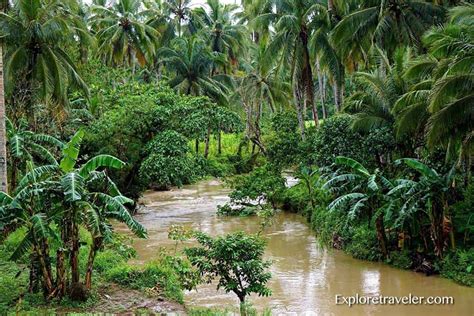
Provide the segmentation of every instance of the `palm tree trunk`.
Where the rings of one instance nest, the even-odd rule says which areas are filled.
[[[337,113],[338,112],[341,110],[343,102],[344,94],[344,85],[339,80],[335,79],[334,78],[333,82],[334,100]]]
[[[333,11],[334,9],[334,0],[328,0],[327,7],[328,5],[328,11]]]
[[[321,71],[319,58],[316,58],[315,66],[318,78],[319,95],[320,97],[322,109],[323,117],[325,120],[327,117],[327,115],[325,105],[325,89],[323,75]]]
[[[333,87],[334,103],[336,110],[336,112],[339,112],[340,107],[339,104],[340,104],[339,97],[339,88],[337,83],[335,79],[333,82]]]
[[[303,111],[303,104],[302,104],[300,95],[301,93],[299,88],[297,84],[293,90],[294,97],[294,101],[296,106],[298,123],[299,123],[300,132],[302,140],[305,140],[305,123]]]
[[[318,114],[314,100],[314,90],[313,77],[308,46],[308,36],[307,32],[304,27],[300,34],[300,38],[303,44],[303,63],[302,76],[301,80],[304,88],[304,93],[305,107],[311,107],[314,122],[317,127],[319,124],[319,119]]]
[[[6,114],[5,108],[4,89],[3,63],[3,55],[2,48],[3,44],[0,43],[0,191],[7,193],[8,191],[7,166],[7,156],[6,145],[7,139],[5,118]]]

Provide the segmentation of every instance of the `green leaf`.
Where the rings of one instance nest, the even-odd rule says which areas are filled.
[[[346,166],[359,173],[365,176],[369,177],[370,175],[369,171],[360,163],[355,160],[354,159],[342,156],[338,156],[337,158],[336,156],[336,164]]]
[[[89,160],[87,163],[82,166],[79,172],[79,173],[82,177],[86,177],[89,173],[101,167],[105,167],[118,169],[122,168],[125,164],[124,162],[117,158],[113,156],[109,155],[98,155]]]
[[[63,172],[69,172],[73,170],[77,160],[79,153],[80,144],[84,136],[84,132],[81,130],[78,131],[64,147],[62,153],[63,151],[63,157],[60,163],[60,167]]]
[[[77,172],[71,172],[62,177],[61,182],[67,202],[73,202],[78,201],[82,199],[82,195],[84,191],[84,180]]]

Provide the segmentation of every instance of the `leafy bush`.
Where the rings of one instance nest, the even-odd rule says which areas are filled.
[[[298,121],[295,113],[291,112],[282,112],[277,114],[273,117],[271,122],[272,136],[266,139],[267,144],[267,157],[271,163],[284,167],[293,165],[299,162],[301,154],[299,146],[301,142],[301,137],[297,131],[298,125]]]
[[[457,250],[446,255],[443,259],[440,264],[440,272],[442,276],[452,279],[457,282],[464,285],[470,286],[474,286],[474,249],[471,249],[465,250]]]
[[[159,189],[166,189],[172,186],[181,186],[184,184],[191,183],[195,178],[194,162],[187,154],[189,150],[187,138],[174,131],[169,130],[159,133],[151,142],[147,144],[146,153],[149,156],[143,161],[139,172],[142,179],[145,184]]]
[[[457,238],[460,242],[463,245],[467,248],[474,246],[474,212],[473,214],[474,206],[474,184],[470,184],[465,190],[463,195],[463,199],[456,203],[453,207],[453,222],[455,223],[455,227],[457,235]]]
[[[270,203],[274,209],[276,207],[277,197],[285,188],[285,180],[282,176],[280,170],[269,164],[257,168],[249,174],[237,177],[232,184],[234,189],[230,194],[231,202],[242,206],[259,207],[266,203]]]
[[[374,261],[379,261],[382,257],[380,252],[376,234],[374,230],[366,227],[367,226],[360,226],[353,229],[353,233],[350,240],[346,245],[345,249],[353,258]]]
[[[272,275],[268,272],[271,262],[263,259],[266,242],[258,235],[248,235],[242,232],[238,232],[219,237],[213,238],[202,232],[196,232],[195,236],[200,246],[185,249],[185,253],[191,262],[200,272],[204,279],[210,282],[217,277],[218,281],[218,288],[222,288],[227,292],[234,292],[238,297],[242,305],[247,296],[254,293],[260,296],[267,296],[271,295],[271,291],[266,285]]]
[[[354,132],[351,128],[352,118],[348,115],[337,115],[325,120],[316,131],[316,132],[308,137],[307,143],[307,163],[311,165],[316,165],[320,167],[329,166],[333,164],[336,157],[341,156],[352,158],[359,161],[367,161],[371,158],[364,149],[364,138],[360,133]]]
[[[223,162],[222,159],[218,159],[213,157],[206,159],[202,156],[198,156],[194,158],[195,169],[195,173],[202,177],[206,176],[221,177],[231,175],[234,171],[232,167],[229,163]]]
[[[181,303],[183,302],[183,294],[182,292],[183,286],[181,282],[180,277],[175,268],[169,261],[163,260],[158,260],[149,263],[143,268],[122,264],[115,267],[106,272],[106,280],[117,283],[121,285],[141,290],[150,289],[157,287],[167,298],[175,300]]]
[[[390,257],[390,263],[396,267],[403,269],[409,269],[413,266],[413,261],[411,257],[410,251],[406,250],[402,250],[404,251],[395,251],[391,252]]]

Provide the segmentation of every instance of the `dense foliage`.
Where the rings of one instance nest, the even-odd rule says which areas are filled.
[[[281,208],[304,213],[323,243],[345,250],[357,258],[386,261],[399,267],[443,275],[464,284],[473,285],[473,233],[474,79],[474,7],[471,1],[374,0],[277,0],[243,1],[240,6],[209,0],[203,5],[193,5],[190,0],[179,1],[99,0],[13,0],[0,2],[0,122],[0,209],[1,247],[11,247],[1,252],[2,274],[0,288],[10,296],[0,307],[6,309],[21,301],[23,292],[44,297],[45,301],[67,297],[84,300],[93,287],[93,271],[102,269],[96,259],[116,240],[111,219],[122,221],[138,236],[145,237],[145,229],[131,215],[142,192],[148,189],[164,190],[190,183],[207,176],[232,176],[231,204],[220,208],[220,214],[250,214]],[[170,258],[138,270],[123,263],[108,274],[108,280],[139,289],[157,283],[172,297],[181,301],[181,294],[171,294],[185,287],[181,275],[169,266],[187,270],[186,264],[176,264]],[[262,241],[242,234],[213,238],[200,234],[204,257],[215,263],[227,244],[252,248],[257,265],[248,267],[248,278],[257,280],[258,287],[237,288],[231,284],[221,285],[245,298],[249,291],[268,295]],[[29,271],[28,286],[19,290],[12,279],[20,267]],[[281,173],[290,169],[300,182],[289,189]],[[225,272],[211,263],[202,271],[205,275]],[[14,247],[6,241],[15,236],[18,240]]]

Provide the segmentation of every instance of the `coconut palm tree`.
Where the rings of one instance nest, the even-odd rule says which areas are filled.
[[[237,78],[238,86],[236,93],[245,111],[247,117],[246,120],[247,124],[246,133],[249,139],[265,153],[265,147],[261,139],[261,133],[260,124],[262,115],[266,109],[273,113],[283,110],[290,105],[291,86],[281,75],[277,68],[271,61],[267,60],[266,51],[266,47],[262,41],[257,45],[250,46],[249,60],[242,63],[242,66],[245,70],[245,74],[242,78]]]
[[[5,105],[4,90],[3,61],[3,51],[2,49],[3,43],[0,42],[0,192],[8,193],[8,178],[7,165],[6,134],[6,116]]]
[[[242,25],[234,24],[233,19],[235,12],[239,6],[230,4],[223,5],[217,0],[207,0],[208,12],[202,8],[195,9],[195,14],[199,16],[205,27],[202,33],[205,39],[210,43],[211,50],[214,54],[226,56],[223,65],[223,72],[228,73],[228,65],[235,66],[237,65],[237,57],[243,53],[243,49],[245,45],[244,29]],[[217,73],[217,69],[213,67],[213,73]]]
[[[345,111],[352,113],[354,120],[352,125],[354,129],[361,131],[368,131],[374,128],[385,126],[392,128],[395,120],[393,113],[393,109],[397,101],[407,90],[407,85],[403,77],[405,66],[410,61],[411,52],[407,49],[398,49],[395,54],[393,64],[391,64],[383,51],[379,49],[375,49],[373,58],[376,58],[379,65],[383,63],[383,67],[378,68],[369,72],[355,72],[355,85],[359,88],[347,100],[345,107]]]
[[[55,0],[49,1],[33,0],[31,1],[14,1],[9,11],[0,13],[0,33],[6,51],[5,55],[4,76],[6,84],[6,93],[10,98],[10,105],[15,107],[15,113],[31,113],[33,102],[38,99],[64,105],[68,102],[67,93],[69,87],[76,87],[88,94],[87,86],[75,68],[75,63],[65,49],[66,45],[77,44],[79,39],[90,39],[85,26],[75,13],[75,8],[68,7],[67,2]]]
[[[267,52],[268,58],[274,58],[279,55],[279,62],[289,66],[290,70],[289,75],[293,85],[293,91],[295,103],[298,115],[299,125],[302,138],[304,138],[305,122],[305,109],[309,107],[312,111],[314,120],[316,127],[318,124],[318,115],[314,100],[314,86],[310,53],[309,46],[311,34],[310,23],[312,14],[315,14],[315,8],[312,1],[304,0],[291,1],[287,0],[275,0],[275,13],[261,15],[259,20],[273,19],[276,33],[268,47]]]
[[[165,12],[172,18],[171,22],[177,31],[177,36],[182,38],[183,34],[183,23],[187,21],[190,34],[195,33],[197,27],[193,24],[195,17],[191,6],[192,0],[165,0],[164,4],[163,2]]]
[[[213,64],[213,60],[203,40],[196,37],[186,38],[173,39],[171,47],[163,47],[158,52],[158,57],[161,58],[161,63],[166,66],[168,71],[175,75],[169,82],[170,86],[187,95],[202,96],[207,96],[219,103],[225,103],[227,98],[228,88],[223,82],[230,79],[224,75],[212,76],[211,71]]]
[[[267,42],[270,36],[270,19],[263,19],[259,21],[258,17],[267,15],[267,14],[271,13],[272,7],[272,2],[267,0],[244,0],[240,2],[242,6],[241,11],[236,13],[235,15],[238,20],[240,24],[246,25],[251,33],[251,39],[253,42],[258,44],[262,40]]]
[[[151,25],[145,22],[147,12],[142,10],[141,1],[135,0],[119,0],[112,6],[107,6],[96,5],[91,8],[93,14],[90,19],[98,41],[98,54],[110,65],[128,65],[133,67],[137,63],[143,67],[154,55],[156,46],[159,41],[159,32]]]
[[[366,54],[374,44],[386,51],[390,60],[396,48],[405,45],[412,45],[421,49],[421,36],[428,28],[434,25],[443,23],[444,17],[444,11],[443,7],[425,1],[409,0],[364,0],[358,1],[356,9],[342,18],[335,28],[332,35],[333,41],[336,45],[341,55],[345,58],[349,57],[362,59],[366,59]]]
[[[426,133],[426,139],[429,147],[434,148],[441,145],[447,148],[448,158],[453,156],[455,151],[459,149],[459,157],[468,160],[472,153],[473,147],[474,114],[472,104],[474,100],[474,74],[472,66],[474,38],[472,32],[472,20],[464,18],[474,12],[473,5],[466,4],[460,8],[458,7],[450,11],[450,23],[444,27],[436,27],[426,33],[424,40],[428,48],[429,54],[418,57],[407,69],[404,76],[411,83],[410,90],[399,99],[395,108],[397,114],[397,123],[399,134],[417,130],[421,133]],[[469,165],[467,160],[464,164]]]
[[[334,103],[337,111],[342,109],[345,86],[344,77],[345,73],[344,68],[335,46],[330,37],[331,32],[335,25],[335,21],[334,17],[336,13],[336,9],[333,3],[331,9],[319,4],[313,6],[316,13],[311,19],[310,26],[314,31],[311,40],[311,50],[316,52],[314,63],[318,78],[319,93],[323,110],[323,115],[327,117],[327,112],[325,108],[325,90],[323,72],[328,74],[333,84]]]

